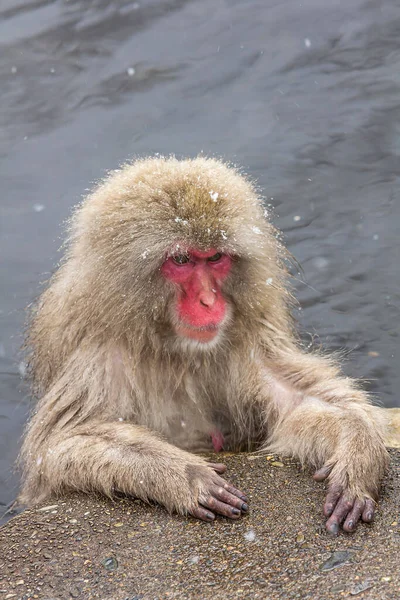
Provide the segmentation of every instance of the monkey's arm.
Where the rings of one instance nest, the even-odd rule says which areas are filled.
[[[98,492],[111,497],[117,491],[140,498],[145,501],[152,500],[164,505],[168,510],[191,515],[204,520],[213,520],[216,512],[234,519],[240,517],[241,511],[247,509],[245,495],[218,476],[225,471],[224,465],[207,463],[204,459],[184,451],[164,441],[157,435],[144,428],[117,420],[123,408],[119,406],[117,396],[121,399],[122,389],[115,395],[115,390],[105,390],[106,378],[95,368],[97,380],[93,372],[81,356],[81,360],[75,360],[40,402],[37,411],[30,424],[24,443],[21,455],[24,471],[23,485],[19,500],[22,504],[33,504],[69,491]],[[79,370],[80,363],[80,379],[71,370]],[[115,378],[114,387],[118,389],[118,378]],[[93,383],[89,389],[87,378]]]
[[[313,477],[318,481],[328,478],[329,486],[323,514],[328,517],[327,530],[336,534],[341,522],[345,531],[352,531],[361,517],[366,523],[373,520],[376,502],[379,496],[380,482],[387,467],[388,457],[383,440],[384,420],[380,410],[370,404],[366,394],[358,389],[354,381],[340,375],[338,367],[331,361],[317,355],[307,355],[297,350],[276,356],[267,375],[270,399],[266,413],[272,424],[272,434],[268,442],[268,448],[275,452],[297,456],[303,463],[310,463],[318,469]]]

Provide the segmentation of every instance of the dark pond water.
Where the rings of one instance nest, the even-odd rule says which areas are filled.
[[[0,268],[0,505],[14,498],[18,480],[12,469],[31,399],[21,380],[24,368],[18,355],[24,319],[24,308],[35,296],[57,262],[63,222],[73,206],[94,180],[129,157],[157,152],[195,155],[201,151],[240,162],[260,182],[268,199],[276,208],[276,221],[304,270],[303,282],[295,282],[303,308],[299,315],[302,327],[331,348],[352,349],[345,371],[369,380],[368,387],[387,406],[399,406],[400,369],[398,348],[400,276],[400,6],[396,0],[329,0],[140,0],[2,0],[0,7],[0,153],[1,209]]]

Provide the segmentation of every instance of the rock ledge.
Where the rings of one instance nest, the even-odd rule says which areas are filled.
[[[221,518],[211,525],[167,514],[162,508],[124,499],[115,502],[82,496],[72,496],[47,506],[29,510],[14,518],[0,530],[0,600],[68,600],[72,598],[111,600],[168,599],[330,599],[353,597],[375,600],[398,600],[400,596],[400,451],[391,450],[391,468],[385,482],[381,504],[375,523],[370,526],[361,525],[353,535],[341,534],[335,539],[325,533],[321,511],[324,495],[324,486],[316,483],[291,460],[276,461],[244,454],[222,456],[228,467],[228,479],[248,493],[252,511],[239,522],[231,522]]]

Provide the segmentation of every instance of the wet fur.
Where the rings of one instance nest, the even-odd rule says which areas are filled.
[[[197,452],[212,450],[211,431],[223,431],[226,450],[263,448],[290,455],[318,467],[326,463],[335,465],[329,479],[356,496],[377,498],[387,459],[382,437],[382,416],[353,381],[341,376],[334,361],[315,354],[305,354],[299,346],[290,316],[291,301],[284,262],[286,255],[275,230],[266,218],[255,187],[234,168],[216,160],[203,158],[179,161],[174,158],[151,158],[132,163],[110,174],[76,210],[71,221],[66,256],[33,311],[27,342],[33,389],[39,400],[26,434],[20,458],[24,473],[20,502],[29,505],[72,490],[98,491],[111,496],[118,491],[163,504],[169,509],[187,514],[207,492],[209,467]],[[218,249],[233,256],[233,267],[222,289],[229,304],[229,318],[215,342],[202,344],[177,338],[173,332],[175,288],[160,275],[160,268],[167,254],[178,248]]]

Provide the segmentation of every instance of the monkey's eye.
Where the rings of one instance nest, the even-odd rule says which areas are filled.
[[[190,262],[190,259],[188,255],[184,254],[179,254],[181,255],[176,255],[172,257],[173,262],[178,265],[182,265],[186,264]]]
[[[219,261],[222,257],[222,253],[216,253],[216,254],[208,258],[208,262],[215,262]]]

